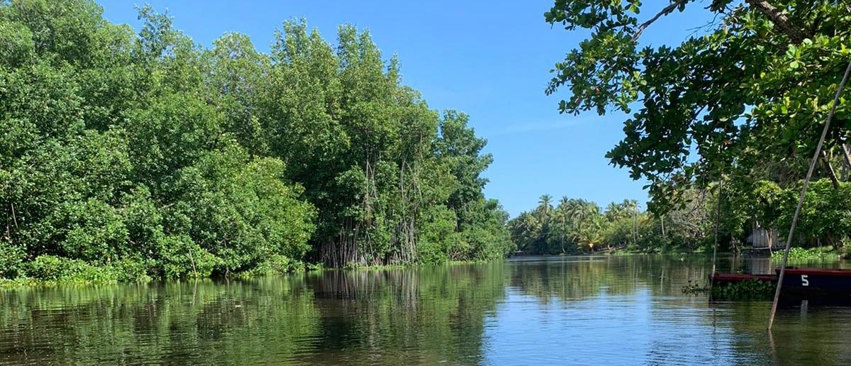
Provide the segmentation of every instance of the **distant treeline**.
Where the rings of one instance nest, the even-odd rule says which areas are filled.
[[[668,200],[648,202],[649,211],[640,211],[636,201],[627,200],[620,203],[611,203],[603,209],[595,203],[580,199],[561,198],[556,204],[549,195],[541,196],[538,206],[510,220],[508,224],[512,238],[520,251],[531,254],[587,253],[595,251],[616,249],[643,253],[712,251],[717,236],[718,250],[737,252],[752,246],[755,236],[762,242],[760,248],[767,250],[769,245],[783,247],[796,207],[801,185],[782,186],[770,181],[758,181],[748,186],[738,182],[712,183],[703,188],[694,185]],[[851,236],[851,184],[842,181],[837,187],[828,179],[819,179],[810,185],[792,244],[797,247],[822,247],[844,254]]]
[[[634,252],[654,253],[674,251],[679,252],[690,252],[708,249],[714,242],[714,220],[713,209],[714,198],[706,195],[696,197],[686,206],[671,210],[663,216],[640,210],[637,200],[610,203],[604,209],[590,201],[565,197],[554,203],[550,195],[543,195],[535,209],[523,213],[508,222],[512,238],[519,250],[528,254],[577,254],[615,250]]]
[[[481,152],[486,142],[475,135],[464,113],[431,111],[416,90],[401,85],[396,58],[385,60],[367,33],[342,26],[334,47],[301,22],[285,22],[268,54],[257,52],[246,35],[226,33],[208,50],[173,28],[170,18],[144,6],[138,13],[144,24],[137,35],[129,26],[111,24],[103,18],[101,8],[89,0],[54,1],[16,0],[0,5],[0,236],[0,277],[112,279],[172,278],[231,274],[270,269],[288,270],[310,261],[335,266],[500,258],[514,250],[505,226],[507,215],[496,201],[484,199],[481,173],[493,161]]]
[[[508,224],[512,239],[516,244],[519,251],[529,254],[575,254],[593,252],[601,249],[624,248],[638,248],[639,237],[644,238],[647,233],[647,215],[639,211],[637,202],[633,200],[626,200],[621,203],[611,203],[604,211],[596,203],[580,199],[573,199],[563,196],[558,202],[554,202],[551,195],[542,195],[537,207],[510,220]]]

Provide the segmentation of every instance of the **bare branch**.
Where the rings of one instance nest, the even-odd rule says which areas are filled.
[[[644,30],[661,17],[661,16],[670,14],[679,6],[684,4],[689,0],[673,0],[671,3],[649,20],[641,24],[637,29],[635,33],[631,39],[636,40],[640,37]]]
[[[794,44],[800,44],[806,37],[803,30],[793,25],[787,15],[766,0],[745,0],[745,2],[758,11],[766,16],[776,25],[780,32],[788,36]],[[632,39],[637,40],[649,26],[660,18],[673,12],[676,8],[689,2],[691,0],[671,0],[671,3],[650,19],[639,25]]]
[[[14,225],[17,230],[18,228],[18,221],[17,223],[15,208],[14,203],[10,203],[11,208],[11,212],[13,220]]]

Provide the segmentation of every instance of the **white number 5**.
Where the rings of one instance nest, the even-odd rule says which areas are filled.
[[[801,275],[802,286],[806,286],[805,287],[809,285],[808,276],[809,275]]]

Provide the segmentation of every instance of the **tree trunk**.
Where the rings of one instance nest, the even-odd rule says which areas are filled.
[[[835,189],[839,189],[840,186],[839,181],[834,170],[831,165],[829,160],[824,150],[822,150],[821,155],[821,160],[824,165],[830,179],[834,188]]]

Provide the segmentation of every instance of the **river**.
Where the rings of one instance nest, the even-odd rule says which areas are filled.
[[[0,365],[100,364],[347,365],[407,365],[666,364],[758,365],[763,364],[816,365],[851,364],[851,339],[844,336],[844,329],[851,321],[851,307],[792,307],[780,309],[772,334],[765,332],[770,302],[724,302],[710,304],[704,296],[683,295],[682,288],[691,281],[705,282],[711,262],[703,257],[614,256],[584,257],[519,258],[500,263],[445,266],[380,271],[324,272],[229,282],[208,281],[136,285],[77,286],[7,290],[0,292]],[[721,260],[719,270],[770,269],[769,262]]]

